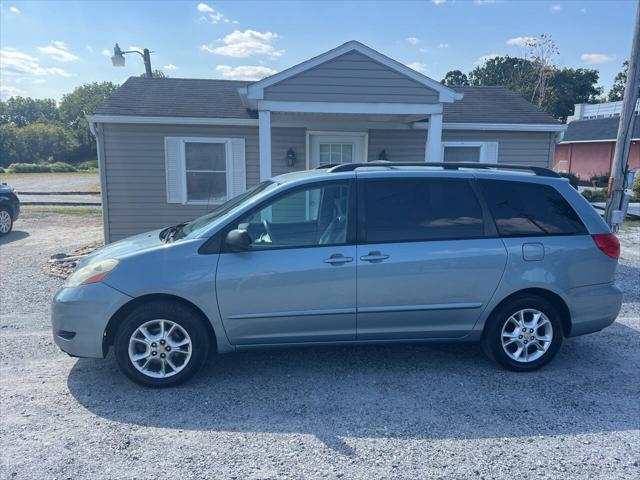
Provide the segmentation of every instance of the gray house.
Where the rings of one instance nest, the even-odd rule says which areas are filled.
[[[566,127],[524,99],[503,87],[461,87],[449,88],[356,41],[352,41],[258,82],[194,79],[130,78],[88,119],[97,141],[101,178],[105,239],[109,242],[140,232],[193,218],[260,181],[279,174],[340,162],[363,162],[384,159],[391,161],[460,161],[490,163],[517,163],[552,167],[556,141]]]

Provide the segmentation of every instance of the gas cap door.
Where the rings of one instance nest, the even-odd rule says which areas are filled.
[[[544,259],[544,245],[541,243],[523,243],[522,249],[523,259],[526,261],[540,261]]]

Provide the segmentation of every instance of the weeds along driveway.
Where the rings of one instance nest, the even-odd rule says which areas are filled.
[[[640,471],[640,376],[640,294],[639,290],[640,230],[623,232],[623,257],[618,276],[627,293],[619,321],[601,333],[566,341],[554,362],[541,371],[523,375],[504,371],[485,359],[476,345],[316,348],[243,353],[214,358],[203,373],[182,388],[157,391],[136,387],[119,373],[112,355],[105,360],[71,359],[55,348],[49,331],[48,302],[61,281],[42,274],[42,263],[50,254],[74,249],[101,236],[98,216],[34,215],[17,222],[16,240],[0,240],[0,299],[2,303],[0,366],[1,406],[0,443],[3,478],[365,478],[515,478],[637,478]]]

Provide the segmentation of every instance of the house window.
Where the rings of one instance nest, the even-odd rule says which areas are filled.
[[[320,165],[334,164],[339,163],[351,163],[353,160],[353,144],[349,143],[319,143],[319,161]]]
[[[187,203],[217,203],[224,202],[228,198],[227,175],[227,143],[202,140],[194,141],[184,140],[185,191]]]
[[[444,162],[471,163],[497,163],[498,159],[498,142],[470,142],[462,141],[460,142],[442,142],[442,157]]]

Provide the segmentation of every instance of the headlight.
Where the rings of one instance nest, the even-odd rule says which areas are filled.
[[[85,266],[72,273],[67,279],[65,283],[65,287],[70,288],[93,283],[99,282],[105,278],[118,264],[118,260],[114,259],[106,259],[101,261]]]

